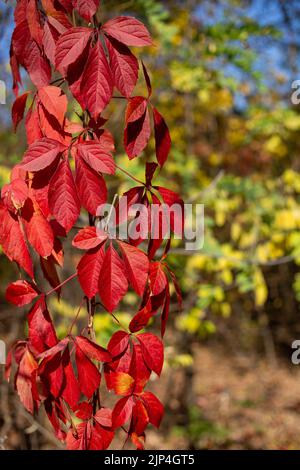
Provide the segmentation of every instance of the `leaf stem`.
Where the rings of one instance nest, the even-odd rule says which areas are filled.
[[[127,171],[128,170],[123,169],[123,168],[116,164],[116,168],[123,172],[125,174],[132,179],[137,182],[137,183],[142,185],[145,186],[145,183],[138,179]]]
[[[58,289],[62,287],[70,281],[76,277],[77,277],[77,272],[75,273],[60,284],[56,287],[44,294],[46,297],[57,291]]]
[[[83,305],[84,301],[85,301],[85,297],[83,297],[83,298],[78,309],[76,314],[71,324],[68,332],[68,336],[71,335],[72,331],[73,328],[77,320]]]

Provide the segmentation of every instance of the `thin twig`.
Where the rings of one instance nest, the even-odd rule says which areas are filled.
[[[55,438],[53,434],[44,427],[37,421],[34,419],[32,415],[27,412],[26,411],[22,406],[19,406],[19,411],[21,415],[27,419],[30,424],[35,426],[37,431],[39,431],[46,439],[50,441],[58,448],[63,449],[65,448],[63,444]]]
[[[191,198],[189,199],[188,203],[191,203],[204,197],[215,189],[220,181],[223,177],[225,173],[225,171],[224,170],[220,170],[216,176],[209,185],[200,192],[195,195]]]
[[[76,277],[77,277],[77,273],[74,273],[73,275],[68,278],[56,287],[44,294],[46,296],[48,296],[55,292],[60,288],[62,287],[70,281]]]
[[[116,164],[116,168],[123,172],[125,174],[132,179],[137,182],[137,183],[142,185],[145,186],[145,183],[141,181],[135,177],[126,170],[121,167],[120,166]]]
[[[240,264],[248,264],[258,266],[275,266],[285,264],[293,261],[294,257],[290,255],[285,256],[281,258],[274,260],[266,261],[262,261],[255,259],[247,258],[241,259],[223,255],[221,254],[206,253],[200,250],[191,251],[183,249],[172,249],[168,254],[175,254],[181,256],[192,256],[196,254],[201,254],[204,256],[209,257],[215,259],[223,259],[230,262]]]

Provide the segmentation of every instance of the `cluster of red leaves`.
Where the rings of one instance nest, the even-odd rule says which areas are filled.
[[[174,274],[167,265],[166,256],[171,243],[168,239],[162,258],[154,261],[155,255],[164,242],[165,232],[156,240],[149,239],[147,252],[138,247],[147,237],[132,241],[111,240],[107,232],[96,230],[97,208],[107,201],[107,189],[104,175],[115,175],[116,165],[113,157],[114,141],[110,132],[102,127],[107,123],[101,114],[110,102],[115,88],[127,102],[125,117],[124,146],[129,159],[137,158],[149,143],[152,111],[157,163],[147,163],[145,183],[128,191],[129,207],[138,202],[145,207],[147,228],[151,204],[182,204],[180,197],[168,189],[151,185],[155,170],[166,162],[171,146],[169,131],[163,118],[151,102],[152,89],[149,76],[143,62],[142,69],[147,89],[147,97],[131,96],[138,79],[139,63],[128,46],[149,46],[153,43],[145,26],[135,18],[122,16],[100,24],[96,18],[100,0],[18,0],[15,10],[15,25],[11,45],[11,63],[16,99],[11,112],[15,130],[24,117],[29,148],[21,161],[12,171],[10,183],[2,188],[0,204],[0,240],[4,253],[24,271],[27,278],[13,283],[7,289],[7,300],[19,307],[34,303],[28,314],[28,340],[15,343],[9,354],[6,371],[7,379],[13,374],[15,387],[25,408],[33,414],[43,405],[57,437],[66,441],[68,449],[107,449],[118,428],[122,428],[138,449],[144,448],[145,428],[150,423],[158,428],[163,414],[163,406],[153,394],[144,390],[152,372],[160,376],[164,357],[162,341],[154,334],[141,332],[154,316],[161,315],[161,331],[163,337],[169,312],[170,297],[169,280],[173,282],[180,301],[180,293]],[[85,251],[72,278],[78,277],[89,310],[88,324],[80,336],[72,335],[73,322],[66,338],[59,340],[45,299],[52,292],[59,293],[67,280],[61,283],[58,272],[64,261],[62,241],[73,228],[83,208],[88,212],[90,226],[80,229],[73,239],[73,246]],[[92,320],[98,295],[104,309],[111,313],[116,309],[130,286],[141,299],[140,307],[132,319],[128,331],[120,330],[113,335],[106,350],[97,344],[93,333]],[[65,84],[82,108],[81,123],[71,122],[67,117],[68,99],[62,88]],[[39,257],[42,273],[53,289],[45,294],[36,284],[37,267],[33,262],[34,251]],[[101,380],[118,398],[113,409],[104,408],[100,397]],[[20,66],[26,70],[37,91],[18,94],[21,83]],[[175,215],[170,228],[176,232]],[[81,26],[73,25],[74,17]]]

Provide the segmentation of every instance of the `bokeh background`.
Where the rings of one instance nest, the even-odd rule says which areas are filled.
[[[146,445],[147,449],[298,449],[300,445],[300,367],[291,364],[292,342],[300,337],[300,157],[300,105],[292,104],[292,82],[300,78],[300,5],[298,0],[119,0],[102,0],[103,19],[118,14],[134,14],[146,23],[155,39],[155,47],[143,51],[142,56],[149,69],[155,90],[154,101],[169,123],[173,141],[173,150],[169,162],[159,176],[159,182],[182,194],[185,201],[205,204],[205,244],[199,252],[186,252],[179,243],[172,248],[169,259],[179,278],[183,291],[183,310],[179,311],[174,298],[166,339],[166,362],[161,380],[153,380],[151,387],[165,404],[166,414],[160,431],[149,430]],[[43,414],[33,418],[25,412],[11,388],[3,381],[1,369],[0,392],[0,449],[54,449],[63,447],[53,437]],[[20,159],[26,146],[24,128],[13,134],[9,112],[12,102],[8,61],[10,35],[12,31],[12,2],[0,3],[0,79],[7,83],[7,105],[0,105],[0,186],[8,181],[10,168]],[[25,337],[25,310],[11,308],[4,299],[6,285],[18,277],[17,269],[0,253],[0,337],[10,344],[17,338]],[[51,297],[50,308],[61,336],[65,334],[80,300],[78,290],[73,285],[64,290],[63,301]],[[118,150],[116,158],[124,167],[128,164],[123,149],[120,129],[124,108],[119,102],[117,107],[107,109]],[[108,314],[98,312],[95,319],[97,338],[104,346],[115,327]],[[132,293],[122,307],[118,317],[125,323],[129,321],[136,305],[136,299]],[[79,256],[65,245],[66,263],[62,279],[73,273]],[[111,196],[128,188],[132,184],[121,176],[111,184]],[[142,178],[142,166],[135,160],[129,171]],[[141,160],[154,154],[152,143]],[[142,79],[136,92],[145,93]],[[117,438],[113,447],[121,447]],[[77,108],[73,102],[71,113]]]

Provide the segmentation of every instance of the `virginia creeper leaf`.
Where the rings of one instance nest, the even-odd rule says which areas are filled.
[[[98,172],[109,174],[115,174],[115,163],[112,157],[102,146],[99,142],[95,141],[86,141],[86,142],[77,146],[78,153],[89,166],[94,170]]]
[[[19,307],[21,307],[27,304],[32,302],[38,295],[38,293],[33,286],[26,281],[22,280],[10,284],[6,291],[6,300],[11,303]]]
[[[128,98],[130,97],[134,89],[137,82],[138,76],[139,65],[137,59],[125,45],[116,40],[112,38],[107,38],[106,43],[110,59],[110,66],[115,86],[119,90],[121,94]]]
[[[103,244],[100,248],[98,247],[95,249],[91,250],[82,257],[77,267],[78,276],[81,287],[87,297],[91,298],[95,296],[98,290],[98,286],[100,273],[104,258],[104,249]]]
[[[72,173],[68,161],[64,160],[60,162],[57,170],[50,181],[49,192],[49,207],[53,215],[63,228],[68,232],[69,232],[78,218],[80,211],[80,204]]]
[[[23,169],[32,172],[41,170],[46,168],[52,164],[64,150],[64,146],[59,142],[55,140],[47,138],[42,138],[44,139],[39,140],[31,145],[24,155],[21,165]]]
[[[152,45],[152,40],[148,31],[144,25],[138,20],[132,17],[128,16],[120,16],[106,22],[102,28],[105,33],[110,36],[122,43],[128,46],[147,46]]]
[[[111,99],[113,91],[113,81],[109,65],[101,43],[98,41],[94,47],[90,51],[88,61],[81,82],[81,91],[86,108],[94,118],[97,118],[99,115],[105,108]]]
[[[86,227],[80,230],[73,240],[72,245],[77,248],[81,249],[88,250],[95,248],[99,245],[103,243],[108,237],[106,233],[95,227]]]
[[[62,75],[66,76],[69,66],[75,62],[81,55],[84,51],[91,37],[91,29],[84,27],[74,27],[71,28],[61,35],[57,42],[56,46],[55,63],[57,69]]]
[[[122,261],[111,244],[106,251],[99,278],[99,295],[106,309],[111,313],[117,306],[126,293],[128,288],[128,284],[126,274],[124,262]]]
[[[144,333],[137,335],[137,340],[139,340],[144,358],[145,361],[148,367],[152,370],[159,376],[161,372],[163,364],[164,355],[163,350],[163,345],[160,339],[154,335],[150,333]]]

